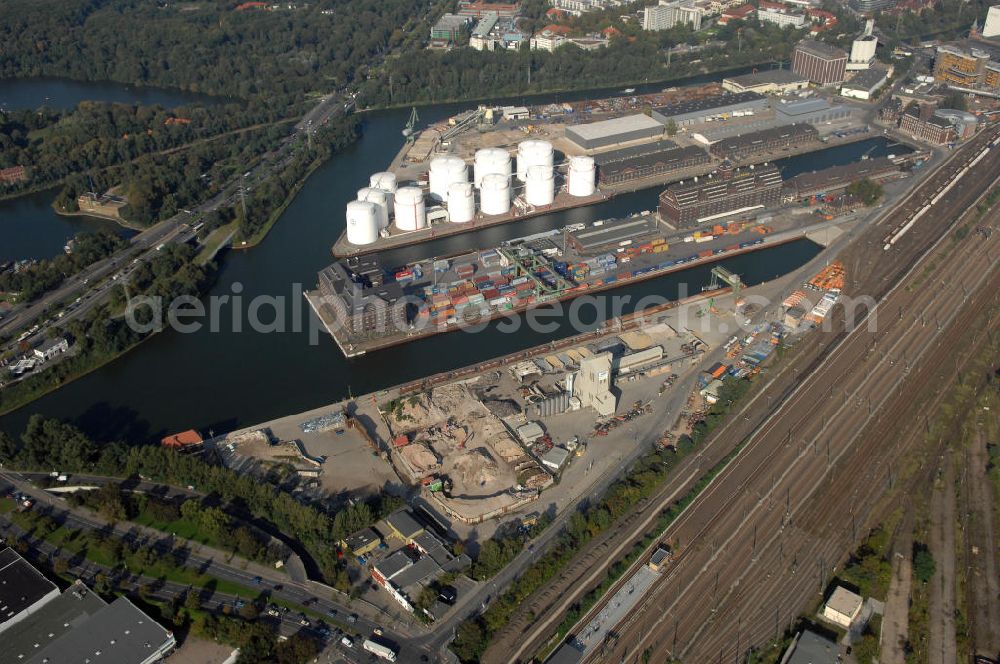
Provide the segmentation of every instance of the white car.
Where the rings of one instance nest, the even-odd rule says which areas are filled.
[[[346,636],[345,636],[341,639],[341,643],[344,647],[349,648],[353,648],[353,641],[350,637]]]

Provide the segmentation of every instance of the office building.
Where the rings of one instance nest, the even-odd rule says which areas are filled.
[[[406,307],[401,287],[397,282],[383,283],[384,272],[373,257],[362,257],[337,262],[320,271],[318,278],[322,306],[327,308],[339,324],[345,326],[354,334],[369,337],[382,336],[406,329],[407,321]]]
[[[994,62],[987,51],[973,47],[967,49],[957,45],[946,45],[937,46],[934,64],[933,75],[936,81],[960,87],[995,89],[1000,88],[1000,63]]]
[[[844,51],[836,47],[810,39],[804,39],[797,44],[793,52],[792,71],[807,77],[811,82],[822,86],[838,84],[844,81],[848,54]]]
[[[660,194],[658,211],[664,221],[678,228],[687,228],[718,221],[730,216],[750,213],[766,207],[778,205],[781,200],[782,178],[777,168],[770,164],[737,169],[728,161],[722,163],[716,172],[707,176],[677,183],[670,186]]]

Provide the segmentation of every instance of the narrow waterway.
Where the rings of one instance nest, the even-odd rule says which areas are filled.
[[[220,431],[320,406],[348,395],[377,390],[431,373],[447,370],[578,332],[559,319],[549,331],[521,330],[506,334],[494,324],[479,332],[454,332],[346,360],[324,332],[309,333],[309,313],[300,292],[315,287],[316,271],[331,261],[330,247],[344,228],[343,209],[372,172],[381,171],[399,148],[408,109],[369,114],[362,139],[316,171],[261,246],[249,252],[230,252],[209,299],[227,297],[213,332],[207,324],[194,333],[164,332],[119,360],[3,419],[0,426],[12,432],[21,430],[30,413],[71,419],[99,438],[147,439],[190,427]],[[586,222],[655,208],[658,188],[621,196],[601,205],[567,211],[397,250],[388,259],[395,263],[471,248],[489,247],[504,239],[576,222]],[[804,240],[723,261],[750,285],[787,273],[815,256],[820,247]],[[844,147],[785,160],[779,164],[787,176],[812,170],[899,150],[879,137]],[[629,295],[632,303],[647,294],[671,298],[699,292],[709,279],[708,266],[606,292],[602,299]],[[278,307],[277,332],[251,332],[247,314],[253,300],[265,297],[258,317],[270,324]],[[444,118],[470,105],[460,104],[424,108],[419,112],[424,123]]]
[[[225,99],[217,97],[173,89],[134,86],[115,82],[89,82],[66,79],[44,78],[0,79],[0,109],[6,110],[21,109],[34,109],[44,106],[57,109],[73,108],[83,101],[98,101],[122,103],[137,103],[147,105],[159,105],[168,108],[194,103],[217,103]]]

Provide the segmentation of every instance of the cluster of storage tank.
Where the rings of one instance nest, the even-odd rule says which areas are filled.
[[[479,189],[479,210],[486,215],[503,215],[510,211],[512,199],[512,177],[524,183],[524,198],[528,205],[539,207],[552,205],[555,194],[554,149],[548,141],[528,140],[519,144],[514,171],[510,153],[500,148],[486,148],[476,151],[471,182],[467,165],[461,158],[449,155],[436,157],[430,161],[428,188],[430,200],[446,205],[450,223],[468,223],[474,219],[476,211],[475,189]],[[397,187],[395,174],[384,172],[371,176],[369,186],[359,190],[357,199],[347,205],[347,239],[352,245],[372,244],[388,228],[392,216],[399,231],[413,231],[427,228],[426,206],[422,190],[417,187]],[[567,191],[573,197],[584,197],[594,195],[597,170],[592,157],[572,157],[567,175]]]

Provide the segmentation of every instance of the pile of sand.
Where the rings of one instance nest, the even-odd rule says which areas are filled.
[[[466,451],[456,459],[454,465],[455,471],[466,486],[475,486],[496,481],[498,468],[497,463],[485,448],[481,447],[474,450]]]
[[[441,466],[438,458],[430,448],[424,444],[418,443],[414,443],[400,449],[399,453],[409,466],[418,474],[424,474],[436,470]]]

